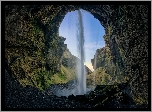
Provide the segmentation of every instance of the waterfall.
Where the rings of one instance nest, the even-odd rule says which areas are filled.
[[[77,45],[78,53],[78,57],[79,59],[77,61],[77,70],[78,86],[78,94],[81,95],[86,93],[86,75],[84,63],[85,60],[84,55],[84,35],[83,26],[82,15],[80,10],[78,10],[78,14],[77,27],[77,43],[78,47]]]
[[[86,88],[86,69],[84,65],[85,58],[84,55],[85,55],[84,52],[84,32],[83,25],[82,16],[82,12],[79,10],[77,10],[77,16],[76,14],[77,18],[76,23],[77,23],[76,27],[77,33],[76,32],[77,43],[78,59],[77,57],[76,68],[77,80],[72,84],[68,85],[68,88],[58,89],[57,90],[56,92],[55,90],[55,94],[60,97],[60,96],[64,96],[68,97],[68,96],[73,94],[74,95],[82,95],[87,94],[88,90],[89,91],[91,90],[88,88]],[[69,24],[68,26],[70,26]],[[71,33],[73,33],[72,31]]]

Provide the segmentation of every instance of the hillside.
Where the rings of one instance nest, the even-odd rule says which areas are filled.
[[[17,77],[21,85],[22,84],[25,88],[25,86],[30,85],[40,89],[40,90],[44,90],[48,88],[51,84],[64,84],[68,82],[77,78],[76,71],[76,60],[78,60],[78,58],[72,55],[70,51],[69,51],[67,47],[63,53],[63,56],[61,58],[61,62],[60,60],[61,63],[56,64],[61,66],[56,66],[61,68],[57,71],[58,72],[52,73],[48,71],[44,69],[46,68],[40,69],[42,68],[39,68],[33,71],[33,73],[29,74],[31,76],[28,76],[28,75],[24,78]],[[90,69],[87,67],[86,66],[87,70],[86,68],[87,73],[85,74],[89,74],[92,73]],[[28,66],[28,65],[29,64],[25,65]],[[26,69],[25,67],[24,69]]]
[[[65,52],[63,54],[62,61],[62,65],[66,67],[67,67],[73,71],[74,72],[71,72],[75,74],[76,72],[76,65],[77,61],[80,61],[79,58],[75,57],[77,56],[72,55],[68,48],[66,48]],[[93,72],[85,65],[86,71],[87,76],[89,74]]]
[[[93,59],[91,59],[92,65],[95,70],[92,74],[90,74],[88,78],[91,79],[91,77],[95,75],[96,79],[95,81],[96,81],[95,83],[100,85],[101,84],[105,84],[103,85],[108,84],[106,85],[117,83],[121,83],[125,81],[126,82],[128,78],[129,77],[124,76],[123,72],[119,69],[118,64],[119,63],[114,63],[113,58],[111,55],[110,48],[106,46],[105,47],[98,49],[97,49]],[[108,79],[105,79],[106,78]]]

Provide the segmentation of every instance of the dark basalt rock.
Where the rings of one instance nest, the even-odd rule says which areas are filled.
[[[95,91],[98,90],[103,90],[105,87],[105,85],[97,85],[95,89]]]
[[[61,60],[62,55],[66,48],[66,45],[64,45],[64,38],[58,35],[58,29],[67,12],[73,11],[81,8],[85,10],[90,12],[94,17],[98,19],[104,28],[106,33],[104,37],[106,45],[110,50],[110,53],[112,58],[112,62],[117,66],[117,70],[121,71],[123,75],[129,77],[129,83],[131,91],[132,96],[135,102],[148,104],[148,39],[148,9],[149,5],[75,5],[37,5],[32,5],[28,6],[24,5],[6,5],[5,8],[5,58],[8,64],[9,70],[5,73],[6,81],[5,83],[6,87],[5,92],[7,95],[5,96],[6,102],[6,107],[12,108],[22,104],[28,107],[35,107],[36,103],[43,105],[36,106],[45,108],[44,104],[36,102],[34,103],[31,101],[33,105],[29,105],[20,99],[19,100],[18,96],[21,86],[19,82],[15,82],[15,80],[19,80],[29,76],[26,75],[31,73],[35,70],[40,69],[40,72],[44,68],[51,73],[55,73],[60,70]],[[7,81],[11,76],[7,75],[12,73],[9,71],[11,71],[17,79],[11,79]],[[116,99],[112,104],[115,103],[120,107],[122,106],[116,103]],[[56,108],[56,102],[51,106]],[[13,83],[9,81],[14,80]],[[107,106],[111,104],[106,104]],[[102,105],[101,103],[98,105]],[[141,107],[145,107],[144,105]]]
[[[5,72],[6,78],[6,82],[11,82],[6,84],[5,93],[6,91],[5,98],[5,108],[146,108],[149,106],[147,105],[136,105],[132,98],[129,94],[124,91],[128,85],[128,84],[108,85],[98,85],[95,89],[95,90],[90,92],[89,94],[81,95],[75,95],[77,96],[72,95],[68,96],[68,98],[64,96],[59,97],[55,95],[48,95],[47,92],[43,92],[31,86],[22,87],[19,83],[19,82],[15,80],[16,79],[10,77],[10,74],[7,73],[7,69]],[[58,86],[62,86],[60,85],[56,85],[56,87]],[[54,87],[55,89],[55,84]]]

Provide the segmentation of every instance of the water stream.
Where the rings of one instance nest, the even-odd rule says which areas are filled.
[[[77,61],[77,70],[78,86],[78,95],[82,95],[86,93],[86,73],[84,65],[85,58],[84,57],[84,33],[83,24],[82,15],[80,10],[78,10],[78,14],[77,29],[77,40],[78,46],[77,44],[78,53],[78,57],[79,59]]]

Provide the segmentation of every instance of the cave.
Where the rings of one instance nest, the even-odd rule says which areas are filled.
[[[46,64],[48,73],[54,73],[59,72],[55,69],[57,69],[57,63],[60,63],[62,54],[66,47],[67,46],[63,44],[65,39],[59,36],[59,27],[64,17],[67,13],[75,10],[82,9],[87,11],[91,13],[95,18],[99,20],[105,31],[104,39],[107,47],[109,47],[113,62],[118,68],[124,76],[130,77],[129,78],[128,82],[131,88],[131,93],[134,99],[137,103],[141,103],[141,98],[144,104],[148,104],[148,15],[148,11],[149,6],[147,5],[33,5],[6,5],[5,8],[5,64],[10,67],[13,72],[17,78],[21,79],[20,81],[25,87],[23,80],[26,77],[32,77],[30,76],[25,76],[25,73],[30,73],[32,68],[33,69],[42,67],[44,70]],[[15,61],[11,62],[11,58],[16,57],[24,57],[23,59],[17,58]],[[22,70],[20,66],[20,62],[22,66],[26,66],[26,70]],[[6,69],[5,74],[8,78],[9,71],[10,70]],[[52,49],[55,45],[59,50]],[[23,71],[23,75],[21,78],[19,76]],[[50,62],[50,57],[55,60],[51,61]],[[35,66],[30,66],[32,62]],[[38,52],[42,52],[41,56]],[[55,54],[56,56],[52,56],[51,54]],[[34,72],[39,72],[38,70]],[[41,78],[45,81],[45,79]],[[35,84],[35,82],[31,82]]]

